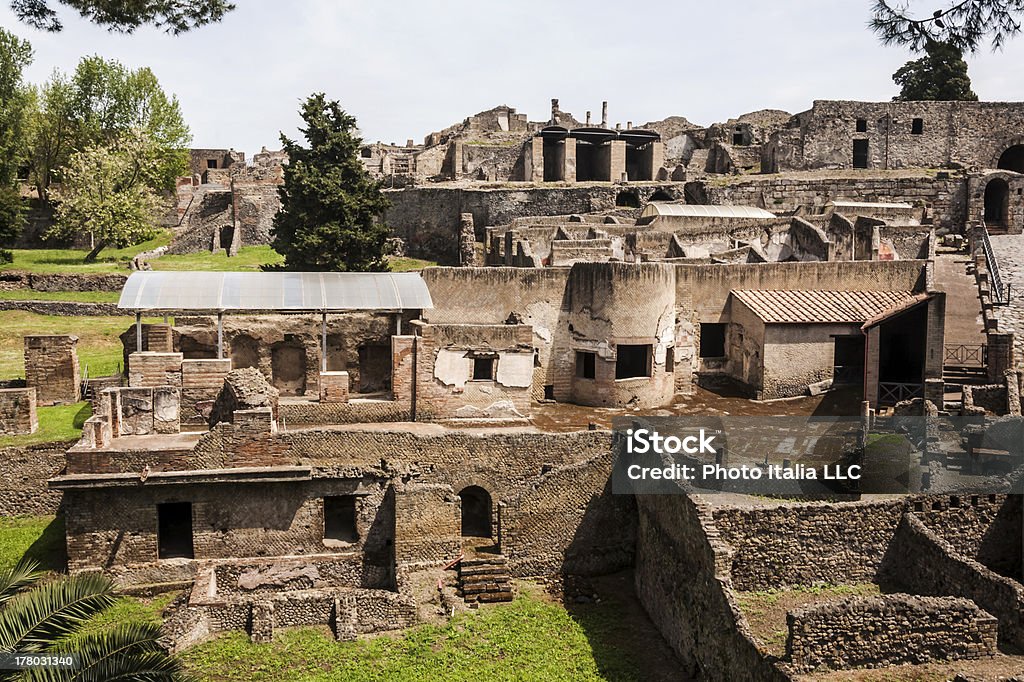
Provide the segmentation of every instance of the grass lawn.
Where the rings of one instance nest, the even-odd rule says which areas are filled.
[[[0,311],[0,378],[24,377],[23,336],[37,334],[70,334],[79,337],[77,350],[82,374],[88,369],[89,376],[93,377],[109,375],[118,372],[123,359],[119,336],[134,323],[134,318],[129,316],[57,316],[41,315],[24,311]],[[144,322],[161,322],[162,318],[144,319]]]
[[[802,606],[834,601],[847,597],[860,596],[876,596],[881,594],[879,585],[871,583],[849,585],[826,585],[811,587],[800,587],[782,590],[739,592],[735,593],[736,600],[753,633],[762,647],[772,654],[780,657],[784,655],[788,633],[786,613]]]
[[[62,405],[36,408],[39,424],[38,430],[32,434],[9,436],[0,436],[0,447],[15,446],[24,446],[42,443],[76,440],[80,437],[83,423],[91,416],[91,404],[87,400],[69,405]]]
[[[270,644],[252,644],[244,633],[232,631],[182,654],[189,668],[204,680],[246,680],[251,682],[397,680],[624,680],[645,679],[636,672],[638,659],[648,652],[630,649],[616,637],[602,643],[603,656],[592,649],[595,617],[587,616],[582,623],[559,604],[546,601],[535,587],[524,592],[514,602],[460,614],[444,625],[420,625],[399,635],[387,635],[350,642],[335,642],[325,629],[305,628],[283,631]],[[606,627],[615,628],[614,610],[605,606],[608,613],[596,618]]]
[[[29,289],[16,289],[14,290],[0,290],[0,300],[39,301],[64,301],[94,303],[116,303],[119,299],[120,291],[40,291]]]
[[[223,250],[216,253],[205,252],[179,255],[164,255],[149,262],[154,270],[187,271],[259,271],[261,266],[282,264],[284,259],[269,246],[251,246],[241,248],[236,256],[229,258]]]
[[[96,261],[92,263],[85,263],[84,258],[88,251],[73,249],[13,249],[13,263],[0,265],[0,270],[23,270],[42,274],[65,273],[97,273],[128,272],[130,259],[138,254],[170,243],[171,231],[163,231],[155,238],[134,246],[123,249],[107,248],[100,252]]]
[[[6,570],[14,566],[25,556],[38,562],[43,569],[58,571],[63,571],[66,563],[65,550],[64,525],[62,518],[51,516],[40,516],[36,517],[0,517],[0,571]]]
[[[421,270],[427,267],[437,266],[438,262],[414,258],[393,256],[388,258],[392,272],[404,272]]]

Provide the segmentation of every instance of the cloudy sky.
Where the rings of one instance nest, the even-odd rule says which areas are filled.
[[[150,66],[166,89],[178,95],[197,147],[230,147],[252,153],[264,145],[277,149],[280,130],[294,136],[300,99],[315,91],[324,91],[357,117],[365,139],[402,143],[499,104],[507,104],[537,120],[546,120],[552,96],[580,119],[588,108],[598,117],[602,100],[609,100],[610,122],[642,122],[679,114],[703,125],[762,108],[804,111],[814,99],[888,100],[897,92],[890,75],[910,57],[903,49],[881,47],[867,28],[870,0],[732,0],[653,0],[643,3],[578,2],[574,0],[514,0],[510,2],[380,0],[237,0],[238,8],[219,23],[176,38],[148,28],[127,36],[108,33],[64,12],[65,30],[59,34],[40,33],[18,23],[7,7],[9,0],[0,0],[0,24],[31,41],[37,54],[27,77],[42,82],[55,68],[71,71],[82,55],[97,54],[135,67]],[[968,59],[975,91],[986,100],[1024,100],[1024,39],[1021,35],[1000,53],[985,51]],[[927,9],[942,6],[945,0],[919,0],[911,6]]]

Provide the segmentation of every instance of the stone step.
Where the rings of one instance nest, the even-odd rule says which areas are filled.
[[[463,591],[485,590],[492,586],[507,586],[511,585],[511,580],[507,579],[499,579],[495,580],[481,580],[462,583],[460,587]]]
[[[463,559],[460,563],[461,566],[471,567],[485,565],[502,565],[506,564],[506,558],[501,555],[496,555],[492,556],[470,559]]]
[[[459,573],[460,576],[493,575],[508,574],[507,566],[488,566],[482,565],[473,567],[460,568]]]
[[[474,599],[467,599],[467,601],[474,601],[482,603],[492,603],[509,602],[513,601],[514,597],[513,593],[510,590],[505,592],[486,593],[484,594],[476,595]]]

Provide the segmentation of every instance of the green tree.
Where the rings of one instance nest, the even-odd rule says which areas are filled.
[[[30,165],[32,180],[41,199],[48,201],[50,184],[59,179],[61,169],[67,162],[72,152],[92,146],[115,145],[126,135],[144,134],[149,141],[154,163],[146,179],[151,188],[157,190],[173,190],[175,178],[187,172],[190,132],[184,121],[177,98],[166,94],[149,68],[130,70],[117,61],[94,56],[82,58],[70,78],[56,71],[37,92],[31,118]]]
[[[168,655],[157,642],[159,627],[154,624],[125,623],[99,631],[81,631],[88,620],[113,605],[117,601],[111,582],[103,575],[81,574],[40,583],[43,576],[34,563],[24,561],[12,569],[0,573],[0,653],[57,654],[75,653],[79,659],[77,669],[35,669],[23,674],[17,671],[0,671],[0,681],[29,680],[44,682],[98,682],[116,679],[148,680],[154,682],[183,682],[190,679],[179,660]]]
[[[94,246],[85,258],[86,262],[94,261],[103,248],[112,245],[122,248],[139,243],[155,235],[154,222],[161,205],[159,198],[146,181],[157,172],[153,159],[153,145],[143,134],[126,136],[114,145],[97,145],[73,154],[63,172],[56,224],[47,231],[46,238],[68,239],[84,232],[91,234]]]
[[[945,6],[924,15],[916,15],[909,10],[909,3],[903,1],[875,0],[869,25],[885,45],[896,45],[907,46],[916,53],[926,50],[929,42],[947,43],[961,52],[975,52],[985,41],[990,41],[993,49],[1000,49],[1006,41],[1021,32],[1020,14],[1024,13],[1024,0],[946,0]]]
[[[89,145],[110,144],[126,133],[141,131],[152,142],[158,169],[152,179],[154,189],[174,189],[175,178],[185,173],[188,166],[188,147],[191,141],[191,135],[182,115],[177,97],[166,95],[150,68],[129,69],[117,61],[91,56],[80,61],[71,79],[72,93],[72,119],[79,149]]]
[[[130,33],[141,26],[152,25],[176,35],[207,24],[220,21],[224,15],[234,9],[235,5],[224,0],[134,0],[127,2],[104,0],[56,0],[53,4],[60,4],[77,11],[83,17],[94,24],[105,27],[114,32]],[[60,31],[64,28],[55,10],[51,8],[51,0],[11,0],[11,8],[20,20],[38,29],[54,32]]]
[[[25,223],[23,206],[17,184],[18,171],[25,159],[27,147],[27,123],[31,93],[23,82],[23,69],[31,63],[33,55],[30,44],[0,27],[0,247],[11,246],[21,233]],[[9,260],[9,252],[0,249],[0,260]]]
[[[892,99],[896,101],[918,101],[922,100],[943,101],[977,101],[978,97],[972,90],[967,65],[960,50],[948,43],[930,42],[925,46],[926,56],[908,62],[893,74],[893,81],[901,87],[901,93]]]
[[[40,87],[34,89],[34,104],[30,112],[29,125],[29,164],[30,180],[42,201],[48,203],[50,186],[59,173],[59,169],[66,163],[77,141],[77,124],[75,120],[75,103],[74,90],[70,81],[59,71],[55,71],[49,80]]]
[[[285,257],[285,266],[292,270],[333,271],[383,271],[389,269],[384,250],[389,230],[377,221],[388,205],[380,184],[371,178],[358,157],[362,140],[357,136],[356,119],[343,111],[337,101],[328,101],[323,93],[311,95],[303,104],[300,112],[306,127],[301,130],[309,146],[304,147],[282,134],[281,141],[289,159],[284,171],[284,183],[279,189],[282,207],[274,219],[273,247]]]

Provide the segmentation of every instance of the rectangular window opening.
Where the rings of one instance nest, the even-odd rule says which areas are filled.
[[[345,542],[354,542],[358,541],[356,505],[356,496],[330,496],[323,498],[324,528],[324,539]]]
[[[596,352],[576,351],[576,376],[579,378],[590,379],[594,379],[596,374]]]
[[[616,379],[623,379],[647,377],[651,376],[651,345],[618,345],[616,356]]]
[[[674,372],[674,347],[669,347],[666,352],[665,369],[666,372]]]
[[[726,355],[725,349],[726,325],[722,323],[700,323],[700,350],[699,357],[704,358],[720,358]]]
[[[923,118],[914,118],[912,121],[912,125],[911,134],[919,135],[923,134]]]
[[[473,358],[473,372],[472,379],[475,380],[489,381],[494,379],[494,371],[496,362],[494,358]]]
[[[158,559],[184,558],[189,559],[194,558],[192,504],[188,502],[158,503],[157,508],[158,527],[157,531]]]
[[[856,119],[856,132],[861,133],[867,133],[867,119]]]
[[[207,168],[210,169],[216,169],[218,166],[217,160],[211,159],[207,161]]]

